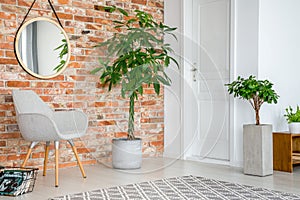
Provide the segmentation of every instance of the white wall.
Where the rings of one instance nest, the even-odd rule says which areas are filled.
[[[261,123],[268,123],[273,125],[273,131],[284,131],[288,130],[286,121],[284,117],[285,109],[289,105],[295,106],[300,103],[300,91],[298,92],[300,68],[300,0],[235,0],[235,4],[234,59],[234,73],[232,78],[234,79],[239,75],[246,77],[251,74],[255,75],[260,79],[267,79],[274,83],[274,89],[280,96],[278,104],[264,104],[261,109],[260,115]],[[233,150],[231,161],[232,165],[242,166],[242,154],[243,150],[242,139],[242,124],[250,123],[254,123],[254,112],[247,102],[238,99],[234,99],[234,119],[233,121],[234,137],[232,138]]]
[[[181,157],[181,102],[181,87],[180,70],[173,62],[170,67],[165,71],[171,79],[172,83],[170,87],[165,87],[165,94],[164,98],[165,106],[165,114],[164,118],[165,122],[164,153],[165,157],[177,158]],[[165,37],[166,42],[171,44],[173,49],[175,53],[174,57],[177,59],[178,63],[181,63],[181,51],[182,43],[181,45],[182,33],[182,25],[181,4],[181,0],[165,0],[164,5],[164,12],[169,13],[165,15],[164,23],[172,27],[177,27],[176,34],[178,41],[177,41],[172,37]],[[181,64],[179,68],[182,68]]]
[[[273,124],[273,131],[281,131],[288,130],[286,121],[284,117],[285,109],[288,105],[300,105],[300,92],[297,92],[300,81],[298,77],[300,72],[300,0],[235,0],[234,25],[233,49],[234,63],[234,72],[232,76],[232,80],[236,79],[238,75],[246,77],[251,74],[255,75],[260,79],[268,79],[274,83],[274,88],[280,96],[278,104],[264,104],[261,109],[260,115],[261,123],[268,123]],[[242,166],[243,139],[242,132],[242,124],[254,123],[254,111],[246,101],[242,101],[238,99],[234,99],[233,107],[234,111],[233,130],[231,149],[232,153],[231,164],[237,166]]]
[[[236,0],[232,1],[233,5],[232,22],[233,29],[232,30],[232,52],[231,59],[232,57],[231,76],[231,80],[235,80],[238,76],[247,77],[252,74],[257,76],[258,72],[258,48],[259,8],[259,0]],[[234,99],[231,95],[232,101],[231,106],[233,106],[233,117],[231,117],[231,121],[232,125],[230,137],[231,137],[231,156],[230,161],[232,166],[242,166],[243,156],[243,124],[255,123],[254,112],[251,106],[248,102],[238,99]]]
[[[260,7],[259,44],[259,68],[258,75],[260,79],[269,79],[274,83],[274,87],[280,96],[279,101],[277,105],[263,105],[261,112],[261,118],[263,123],[272,123],[274,131],[288,130],[286,121],[284,117],[285,109],[289,105],[296,107],[297,104],[300,105],[300,89],[299,91],[300,79],[299,77],[300,73],[300,0],[260,0]]]

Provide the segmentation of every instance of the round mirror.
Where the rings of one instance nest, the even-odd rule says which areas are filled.
[[[29,20],[22,25],[17,33],[15,41],[15,51],[17,59],[23,69],[33,76],[38,77],[36,78],[46,79],[54,77],[61,73],[67,66],[70,59],[70,43],[67,35],[63,28],[56,22],[50,19],[43,17],[40,17]]]

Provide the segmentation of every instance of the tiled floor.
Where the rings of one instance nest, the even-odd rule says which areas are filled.
[[[141,169],[137,170],[122,171],[113,169],[109,167],[99,164],[91,166],[84,166],[87,174],[87,178],[83,180],[79,168],[60,169],[59,173],[60,181],[60,186],[57,188],[54,187],[54,171],[49,171],[46,177],[42,177],[42,172],[40,172],[36,181],[36,185],[33,192],[17,197],[0,197],[0,200],[6,199],[17,200],[42,200],[61,195],[86,191],[114,186],[140,182],[164,178],[165,177],[171,177],[187,175],[192,175],[199,176],[243,184],[252,185],[259,187],[300,194],[300,166],[294,168],[294,173],[288,173],[275,171],[273,176],[260,177],[244,175],[241,168],[235,168],[222,165],[206,164],[198,162],[177,160],[162,158],[154,158],[150,159],[145,159]]]

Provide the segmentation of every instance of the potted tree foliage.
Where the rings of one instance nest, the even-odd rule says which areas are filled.
[[[135,110],[134,106],[135,102],[143,93],[144,86],[153,86],[156,94],[159,95],[161,85],[170,85],[171,81],[163,69],[169,66],[171,61],[175,62],[178,67],[177,61],[169,54],[173,52],[169,44],[164,43],[164,36],[169,33],[176,39],[173,32],[177,28],[172,28],[160,22],[156,22],[151,14],[138,10],[134,10],[135,16],[130,17],[124,9],[114,7],[106,7],[104,11],[111,12],[118,12],[123,16],[121,21],[114,21],[116,31],[112,37],[96,46],[105,50],[106,54],[106,58],[100,58],[100,66],[92,71],[92,73],[101,72],[100,80],[104,85],[108,85],[109,92],[113,86],[121,85],[121,96],[129,98],[129,106],[128,133],[127,138],[117,139],[113,139],[112,155],[113,167],[123,169],[133,169],[141,167],[142,154],[141,139],[134,136],[134,116]]]
[[[284,115],[286,118],[288,122],[289,128],[289,132],[292,133],[300,133],[300,109],[298,105],[297,106],[295,113],[290,105],[287,109],[286,107],[286,114]]]
[[[264,176],[269,175],[273,173],[273,166],[272,125],[268,124],[260,124],[260,116],[259,114],[261,106],[265,103],[277,103],[279,96],[272,88],[273,84],[267,80],[258,80],[252,75],[245,79],[239,76],[236,81],[226,85],[228,89],[229,94],[233,94],[235,97],[246,100],[250,103],[255,112],[256,124],[249,124],[243,126],[243,141],[244,153],[243,151],[244,159],[244,173],[253,175]]]

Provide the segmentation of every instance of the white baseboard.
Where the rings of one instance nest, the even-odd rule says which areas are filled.
[[[181,156],[180,156],[177,154],[164,153],[163,156],[165,158],[179,159],[182,159]]]
[[[230,161],[226,160],[221,160],[209,158],[201,158],[197,156],[188,156],[184,159],[186,160],[195,161],[206,163],[217,164],[230,166]]]

